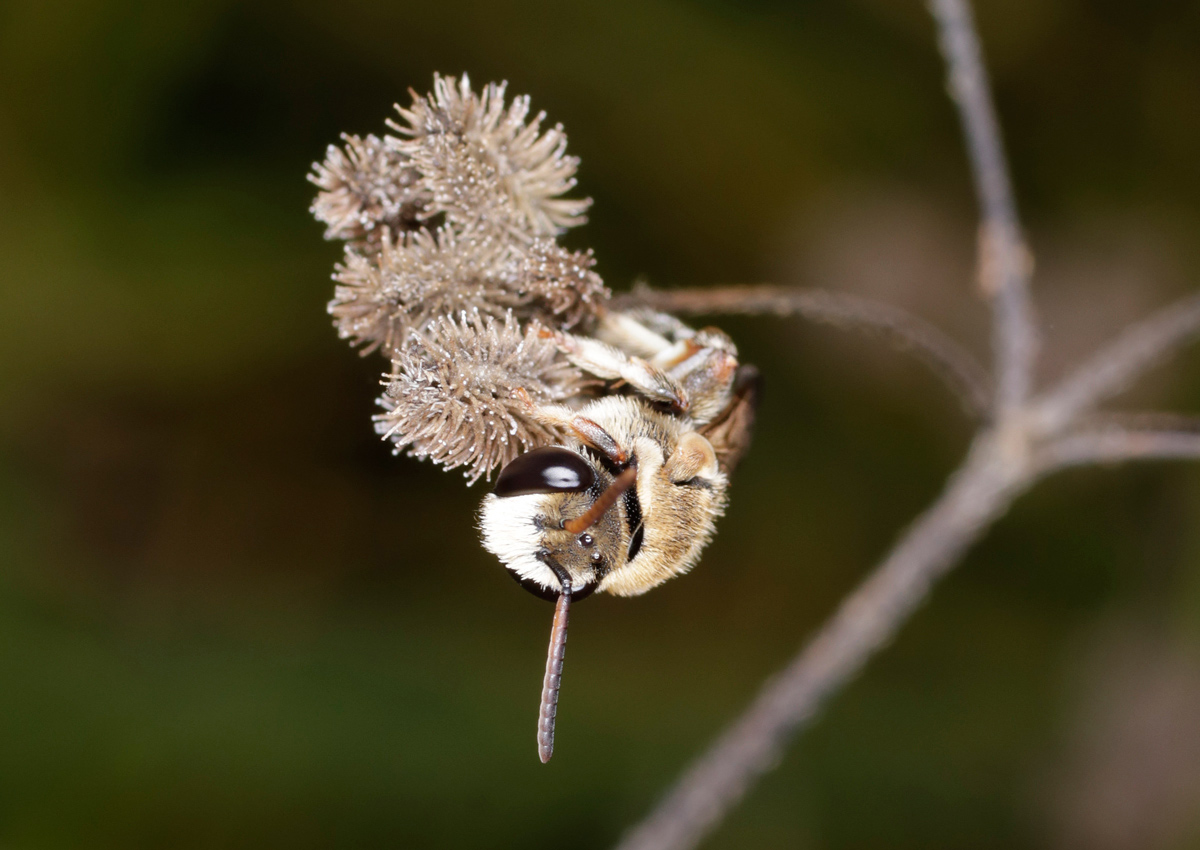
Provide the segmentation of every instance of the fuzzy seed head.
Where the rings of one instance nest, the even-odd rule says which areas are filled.
[[[386,144],[411,162],[421,176],[420,183],[431,198],[431,210],[445,214],[449,220],[462,227],[489,227],[523,241],[542,236],[553,237],[583,221],[591,199],[565,199],[560,196],[574,188],[578,159],[565,154],[567,140],[560,124],[542,132],[543,112],[530,118],[529,96],[519,96],[505,106],[505,84],[489,83],[476,95],[466,74],[460,79],[435,75],[433,92],[425,96],[415,95],[411,109],[397,108],[401,120],[388,123],[403,138],[387,137]]]
[[[568,251],[551,239],[541,238],[531,243],[526,250],[514,253],[507,278],[508,285],[521,304],[528,307],[531,315],[549,325],[565,329],[571,329],[596,315],[610,295],[600,276],[593,271],[595,260],[591,251],[579,252]]]
[[[395,135],[343,136],[343,147],[331,146],[308,178],[320,189],[311,210],[326,226],[326,237],[346,241],[344,257],[334,270],[335,293],[328,307],[339,335],[367,353],[377,350],[393,362],[376,425],[397,447],[450,468],[463,467],[472,482],[530,448],[558,441],[564,437],[532,416],[532,406],[574,401],[592,386],[540,329],[570,330],[596,321],[610,293],[595,270],[591,252],[568,251],[555,240],[565,229],[582,223],[591,200],[562,197],[574,187],[578,159],[568,156],[562,126],[543,129],[544,114],[531,115],[528,96],[506,101],[504,84],[488,84],[477,94],[467,79],[435,75],[432,93],[413,96],[412,105],[387,124]]]
[[[407,161],[406,156],[385,146],[382,140],[371,134],[364,138],[343,134],[344,148],[329,145],[324,162],[313,164],[313,170],[307,178],[321,190],[310,209],[314,216],[327,225],[325,238],[377,244],[385,228],[397,232],[417,228],[429,202],[419,181],[419,174]]]
[[[509,257],[505,247],[487,234],[472,233],[460,234],[445,226],[433,233],[423,229],[404,233],[395,241],[386,233],[376,253],[367,253],[348,245],[343,262],[334,268],[335,296],[328,306],[340,336],[362,345],[364,354],[380,348],[387,357],[396,356],[412,330],[420,330],[437,318],[467,311],[499,316],[520,300],[507,291],[501,274]]]
[[[377,432],[395,443],[395,450],[438,463],[448,469],[465,467],[464,475],[471,484],[529,449],[562,441],[565,435],[532,417],[528,405],[559,403],[585,392],[590,385],[579,370],[567,361],[551,340],[541,335],[539,325],[532,323],[523,331],[511,311],[501,319],[475,311],[461,313],[457,320],[446,315],[429,323],[423,333],[413,332],[394,360],[392,372],[386,376],[386,389],[379,401],[385,412],[375,417]]]

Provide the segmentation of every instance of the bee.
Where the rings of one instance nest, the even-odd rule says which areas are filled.
[[[574,188],[578,159],[568,155],[562,125],[543,128],[544,113],[532,113],[528,96],[507,100],[503,82],[473,90],[468,79],[434,75],[434,89],[399,110],[384,137],[344,135],[344,147],[331,146],[308,178],[320,189],[310,210],[326,227],[326,238],[345,241],[343,260],[335,266],[335,293],[327,308],[341,337],[391,360],[374,428],[399,451],[463,472],[471,484],[499,469],[494,489],[484,500],[478,520],[484,544],[525,588],[556,603],[538,723],[538,750],[543,763],[551,757],[570,606],[594,592],[636,596],[695,565],[725,507],[730,474],[749,444],[760,386],[755,368],[740,364],[734,342],[717,328],[695,330],[670,316],[652,311],[609,309],[611,292],[596,272],[593,253],[559,245],[558,236],[583,222],[591,199],[563,197]]]
[[[482,502],[479,524],[485,548],[498,557],[512,576],[529,591],[556,604],[539,711],[537,739],[540,761],[547,762],[553,753],[555,722],[565,651],[570,605],[596,592],[634,597],[689,569],[696,563],[725,507],[730,474],[749,445],[761,384],[756,368],[739,364],[735,344],[718,329],[694,330],[668,315],[647,311],[605,312],[592,337],[547,330],[568,360],[593,377],[614,382],[611,393],[572,405],[536,404],[525,395],[526,415],[568,436],[560,445],[539,447],[516,457],[501,469],[492,492]]]

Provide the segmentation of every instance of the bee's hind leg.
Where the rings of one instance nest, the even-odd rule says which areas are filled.
[[[688,411],[690,404],[688,393],[681,382],[654,363],[635,355],[631,355],[612,345],[595,339],[559,332],[551,332],[556,344],[572,363],[589,373],[606,380],[622,380],[649,399],[669,405],[673,410],[683,413]]]
[[[758,370],[754,366],[746,364],[738,368],[733,383],[728,404],[713,420],[699,429],[699,433],[711,443],[722,471],[729,475],[749,448],[752,438],[757,408],[762,392],[762,380]]]
[[[696,431],[684,433],[675,449],[664,464],[663,471],[669,481],[675,484],[685,484],[700,479],[712,480],[720,469],[714,448],[706,438]]]
[[[618,354],[653,371],[658,387],[670,386],[673,392],[684,400],[684,405],[674,405],[674,409],[687,415],[698,423],[706,423],[718,416],[730,400],[731,385],[738,365],[736,346],[726,334],[715,328],[694,330],[672,316],[645,309],[623,312],[608,312],[596,328],[596,338],[616,349]],[[643,384],[630,380],[645,396],[662,401],[662,396],[646,390]]]
[[[642,308],[626,311],[609,311],[603,315],[595,330],[595,337],[629,354],[657,362],[664,353],[694,336],[696,332],[673,316]]]

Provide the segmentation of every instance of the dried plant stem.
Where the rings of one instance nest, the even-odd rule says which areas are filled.
[[[915,522],[875,571],[845,601],[817,635],[775,679],[770,680],[743,715],[702,756],[652,814],[619,845],[619,850],[662,850],[694,847],[739,801],[753,781],[777,762],[793,732],[814,714],[824,699],[857,673],[873,653],[891,639],[901,625],[926,596],[931,585],[956,562],[960,555],[1008,505],[1028,480],[1028,470],[1010,462],[994,433],[979,437],[966,463],[954,476],[939,499]]]
[[[961,120],[982,217],[979,260],[981,281],[993,304],[993,340],[997,385],[997,414],[1001,418],[1020,408],[1030,394],[1037,347],[1036,331],[1028,283],[1032,264],[1028,250],[1024,245],[1002,141],[971,11],[965,0],[930,0],[930,10],[938,24],[939,42],[947,67],[949,88]]]
[[[818,289],[802,289],[768,285],[737,285],[699,289],[655,290],[642,286],[630,294],[613,299],[615,307],[645,306],[671,313],[688,314],[752,314],[799,315],[810,320],[835,326],[879,333],[900,347],[912,351],[954,392],[969,415],[983,418],[991,405],[991,380],[986,371],[971,354],[935,326],[896,306],[853,295]]]
[[[980,264],[985,289],[992,298],[996,400],[987,402],[988,375],[943,333],[899,310],[835,294],[761,287],[729,287],[710,291],[642,292],[627,296],[647,305],[683,312],[794,313],[821,321],[882,329],[912,347],[977,410],[989,412],[966,458],[933,505],[904,533],[890,553],[778,676],[766,684],[748,708],[688,770],[647,819],[629,833],[617,850],[687,850],[696,846],[745,794],[752,783],[778,761],[791,737],[898,631],[935,584],[1020,494],[1042,476],[1064,467],[1149,459],[1200,459],[1200,421],[1161,415],[1081,418],[1100,402],[1124,389],[1141,373],[1200,334],[1200,295],[1189,297],[1132,327],[1086,362],[1055,389],[1032,398],[1037,335],[1028,290],[1029,256],[1024,246],[971,14],[964,0],[930,0],[964,130],[983,217]]]
[[[1129,327],[1112,342],[1096,353],[1073,374],[1056,388],[1048,392],[1035,411],[1039,427],[1046,432],[1058,431],[1073,418],[1125,389],[1138,377],[1172,352],[1200,335],[1200,293],[1184,298],[1144,320]]]
[[[1036,464],[1047,471],[1072,466],[1118,463],[1139,460],[1200,459],[1200,433],[1190,431],[1144,429],[1116,426],[1104,428],[1085,429],[1069,434],[1054,442],[1038,453]]]
[[[820,709],[822,701],[852,678],[875,652],[886,645],[938,581],[1024,490],[1045,474],[1070,466],[1152,459],[1200,459],[1200,432],[1133,428],[1118,424],[1071,433],[1034,449],[1030,434],[985,429],[976,439],[964,464],[954,473],[940,498],[916,520],[872,574],[850,594],[817,634],[779,675],[767,683],[752,703],[685,774],[654,812],[623,840],[617,850],[683,850],[694,847],[739,802],[753,782],[777,763],[793,734]]]

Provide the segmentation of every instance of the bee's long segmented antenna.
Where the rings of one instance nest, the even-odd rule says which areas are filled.
[[[554,616],[540,705],[537,736],[539,757],[542,763],[548,763],[553,753],[556,714],[564,660],[571,594],[569,590],[560,595],[557,602]]]
[[[637,482],[637,471],[635,467],[629,466],[616,477],[611,485],[598,497],[589,510],[579,517],[563,523],[563,528],[573,534],[581,533],[589,528],[602,518],[622,494]]]

